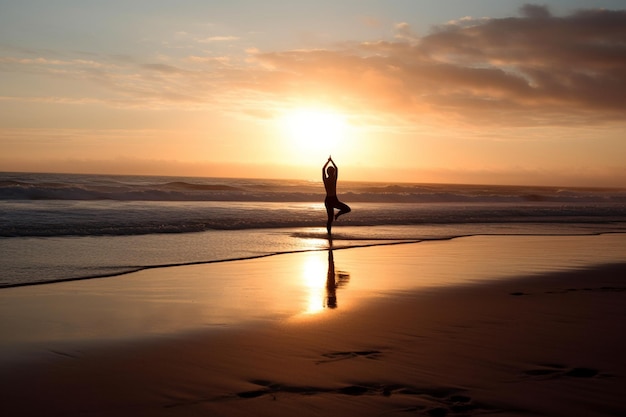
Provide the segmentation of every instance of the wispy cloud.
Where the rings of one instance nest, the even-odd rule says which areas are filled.
[[[553,17],[547,8],[538,6],[524,6],[520,17],[497,19],[465,19],[438,27],[433,33],[415,40],[407,24],[398,25],[398,38],[391,42],[370,42],[339,51],[290,51],[259,54],[258,59],[281,75],[264,85],[277,89],[284,95],[285,90],[306,94],[312,91],[324,92],[330,96],[351,98],[353,103],[360,103],[385,111],[409,115],[418,112],[434,112],[456,118],[484,122],[520,123],[527,124],[563,122],[571,123],[573,114],[586,121],[621,120],[626,109],[626,101],[622,99],[626,93],[626,11],[585,10],[563,17]]]
[[[198,42],[203,43],[219,42],[240,40],[240,38],[236,36],[213,36],[205,38],[201,39],[198,39]]]

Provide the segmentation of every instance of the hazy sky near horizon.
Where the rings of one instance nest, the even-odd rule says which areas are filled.
[[[384,181],[626,186],[626,8],[623,0],[545,0],[538,4],[513,0],[332,0],[303,1],[111,0],[105,2],[89,0],[0,0],[0,171],[78,172],[318,179],[320,167],[331,152],[346,179]]]

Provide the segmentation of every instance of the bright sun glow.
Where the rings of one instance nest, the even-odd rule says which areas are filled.
[[[345,116],[334,111],[309,108],[301,108],[286,113],[281,120],[281,124],[289,140],[297,146],[299,151],[307,151],[325,154],[330,154],[339,149],[342,141],[346,135],[347,127]]]

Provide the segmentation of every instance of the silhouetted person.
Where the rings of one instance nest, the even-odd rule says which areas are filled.
[[[327,222],[327,231],[330,235],[333,220],[337,220],[338,217],[351,211],[349,206],[339,201],[337,197],[337,190],[338,168],[330,156],[322,169],[322,176],[326,192],[325,205],[328,217]],[[340,211],[335,214],[333,209],[339,209]],[[327,165],[332,164],[331,167]]]

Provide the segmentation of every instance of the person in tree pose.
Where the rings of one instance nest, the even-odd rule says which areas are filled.
[[[322,177],[326,192],[325,205],[327,213],[327,226],[326,226],[328,234],[331,234],[331,231],[333,220],[337,220],[338,217],[351,211],[351,208],[347,205],[339,200],[337,196],[337,191],[338,168],[330,155],[322,169]],[[334,213],[334,209],[339,209],[340,212]]]

